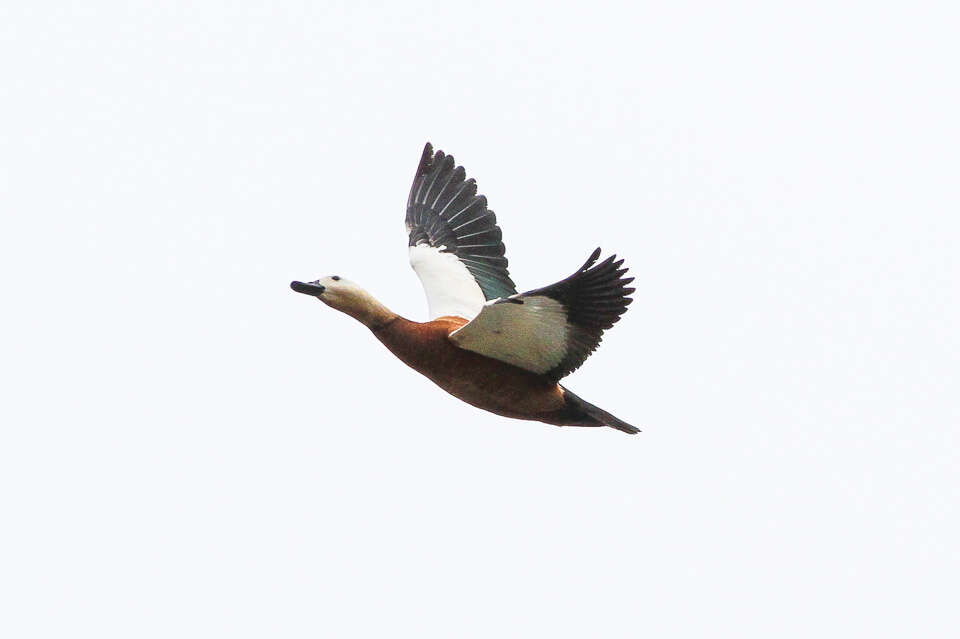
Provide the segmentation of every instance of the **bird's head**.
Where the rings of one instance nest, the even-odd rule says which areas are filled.
[[[290,286],[296,292],[315,297],[327,305],[353,317],[368,326],[373,328],[396,316],[391,313],[368,292],[353,282],[337,275],[332,275],[310,282],[293,281]]]

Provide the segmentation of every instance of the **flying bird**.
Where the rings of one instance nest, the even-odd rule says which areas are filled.
[[[538,421],[558,426],[611,427],[632,435],[640,430],[586,401],[558,383],[561,379],[578,368],[599,345],[602,333],[616,323],[632,301],[622,262],[613,255],[598,263],[599,247],[573,275],[548,286],[519,294],[509,274],[502,235],[495,216],[472,178],[450,156],[426,143],[407,201],[406,218],[410,263],[420,279],[427,297],[430,322],[415,322],[395,314],[360,286],[335,274],[310,282],[292,281],[292,290],[313,297],[363,323],[396,357],[452,395],[476,407],[505,417]]]

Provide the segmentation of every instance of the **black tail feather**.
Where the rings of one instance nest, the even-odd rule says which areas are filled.
[[[629,434],[637,434],[640,430],[598,407],[584,400],[563,386],[564,396],[567,403],[568,413],[571,420],[567,425],[582,426],[607,426]]]

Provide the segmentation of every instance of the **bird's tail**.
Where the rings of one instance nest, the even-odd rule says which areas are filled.
[[[570,422],[565,425],[582,426],[607,426],[629,434],[637,434],[640,430],[598,407],[584,400],[564,387],[562,387],[567,405],[567,414],[570,418]]]

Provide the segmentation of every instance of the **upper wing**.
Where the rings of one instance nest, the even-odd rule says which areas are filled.
[[[472,319],[479,313],[485,301],[515,294],[516,288],[508,273],[502,234],[493,211],[488,210],[485,196],[476,195],[477,186],[473,179],[465,179],[465,169],[455,165],[454,158],[439,151],[434,155],[431,143],[426,143],[408,198],[406,217],[406,228],[409,238],[410,260],[425,289],[431,320],[448,314]]]
[[[549,286],[487,303],[475,319],[450,334],[450,339],[460,347],[558,380],[577,369],[600,343],[602,332],[617,322],[633,299],[626,297],[636,289],[626,287],[634,278],[621,278],[627,269],[620,269],[623,260],[614,261],[615,255],[594,266],[600,254],[599,247],[578,271],[566,279]]]

